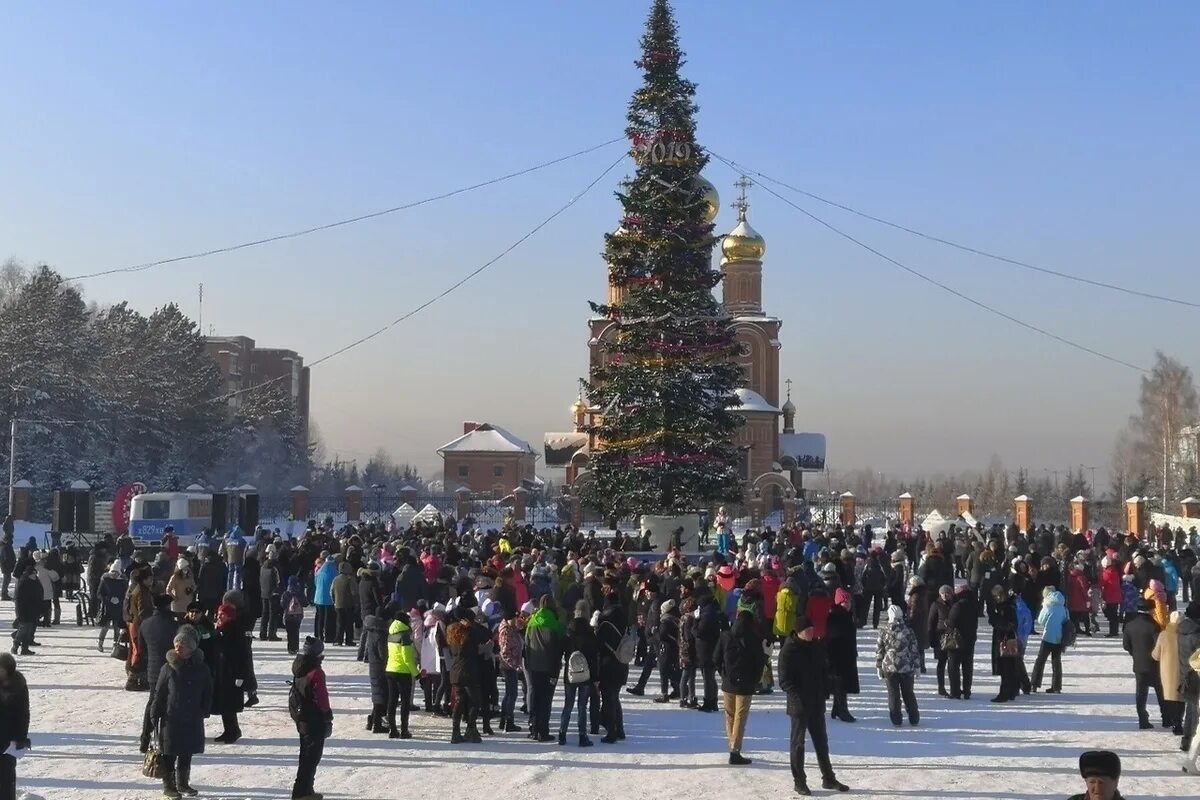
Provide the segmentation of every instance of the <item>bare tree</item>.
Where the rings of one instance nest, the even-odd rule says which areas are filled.
[[[1138,415],[1131,417],[1127,441],[1118,440],[1118,446],[1129,450],[1121,454],[1122,466],[1128,468],[1129,475],[1141,474],[1154,478],[1156,488],[1161,486],[1163,509],[1167,508],[1170,500],[1174,499],[1181,429],[1196,422],[1200,406],[1192,374],[1189,368],[1158,351],[1153,368],[1141,381]],[[1114,468],[1118,467],[1114,453]]]

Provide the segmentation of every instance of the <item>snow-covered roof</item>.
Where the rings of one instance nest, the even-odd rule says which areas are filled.
[[[13,488],[29,489],[33,488],[33,484],[27,480],[23,479],[13,484]]]
[[[971,496],[967,494],[963,494],[959,496],[955,499],[962,500],[970,500]]]
[[[69,488],[72,490],[89,490],[92,488],[88,482],[81,480],[76,480],[72,481]]]
[[[193,483],[186,487],[185,491],[190,492],[203,492],[207,491],[207,488],[197,483]]]
[[[410,484],[406,484],[401,486],[399,490],[401,492],[405,492],[418,491],[417,487]]]
[[[1142,502],[1146,499],[1135,495],[1126,500],[1126,503],[1135,503]]]
[[[435,521],[439,518],[440,513],[436,507],[431,504],[426,504],[422,509],[415,514],[414,520],[427,521]]]
[[[1197,498],[1190,496],[1181,501],[1181,504],[1195,504],[1200,502]]]
[[[1070,500],[1071,503],[1087,502],[1087,498],[1081,495],[1078,495]]]
[[[840,497],[845,498],[854,498],[854,494],[848,491],[841,494]]]
[[[258,492],[257,488],[247,483],[241,486],[237,487],[237,491],[244,492]]]
[[[406,528],[418,514],[417,510],[408,503],[404,503],[392,513],[392,517],[398,526]]]
[[[308,492],[309,490],[308,488],[302,485],[296,485],[289,490],[292,492]]]
[[[502,428],[490,423],[482,423],[473,430],[447,443],[436,451],[440,454],[451,452],[499,452],[536,454],[530,444]]]
[[[362,487],[361,487],[356,484],[352,484],[354,485],[347,486],[344,491],[347,492],[360,492],[360,493],[364,491]]]
[[[1014,502],[1026,502],[1030,500],[1028,496],[1024,494],[1014,498]]]
[[[745,412],[761,412],[779,414],[780,410],[771,404],[757,392],[747,388],[739,388],[734,391],[740,401],[740,405],[731,407],[738,411]]]
[[[913,499],[913,495],[908,492],[904,492],[906,493],[901,494],[898,499]]]

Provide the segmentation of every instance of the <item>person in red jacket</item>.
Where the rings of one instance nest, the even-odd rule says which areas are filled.
[[[1120,608],[1123,594],[1121,582],[1121,569],[1111,554],[1102,559],[1102,568],[1099,579],[1105,616],[1108,621],[1109,630],[1107,637],[1112,638],[1117,636],[1120,619]]]
[[[1089,620],[1089,612],[1090,602],[1089,597],[1090,587],[1081,567],[1078,563],[1074,563],[1069,567],[1067,581],[1067,604],[1070,618],[1078,634],[1092,635]]]
[[[763,601],[763,610],[766,620],[774,620],[777,607],[776,600],[781,584],[778,574],[773,569],[765,569],[761,577],[760,582]]]

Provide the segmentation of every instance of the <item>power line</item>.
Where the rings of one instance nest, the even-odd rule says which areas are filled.
[[[1029,330],[1081,351],[1122,366],[1144,373],[1149,371],[1144,368],[1071,340],[1022,320],[983,302],[975,299],[889,256],[829,223],[780,194],[769,186],[759,184],[761,188],[781,201],[824,227],[913,276],[986,311]],[[736,171],[739,169],[735,164],[709,151],[711,155]]]
[[[448,198],[538,171],[557,164],[600,150],[626,138],[621,136],[581,150],[529,167],[484,181],[404,204],[303,229],[254,240],[140,264],[110,269],[66,278],[67,281],[82,280],[125,272],[139,272],[159,266],[212,256],[295,238],[384,216]]]
[[[536,225],[494,256],[441,292],[383,326],[310,363],[310,368],[328,361],[386,332],[447,296],[496,263],[521,245],[574,205],[627,157],[623,153],[575,195]],[[236,396],[262,388],[290,376],[281,376],[252,387],[235,391],[213,399],[215,402],[226,401]]]
[[[1143,298],[1193,308],[1200,308],[1200,303],[1162,295],[1096,280],[1044,267],[987,251],[931,234],[867,213],[784,182],[737,162],[725,159],[709,150],[709,153],[739,172],[749,174],[776,185],[868,220],[940,244],[979,256],[1021,268],[1092,286]]]

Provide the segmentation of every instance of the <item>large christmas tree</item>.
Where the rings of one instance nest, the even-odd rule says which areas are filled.
[[[618,194],[624,212],[618,232],[606,236],[606,256],[616,297],[607,305],[592,304],[593,310],[615,322],[600,343],[602,358],[585,385],[589,403],[597,412],[589,431],[597,435],[598,445],[590,461],[594,480],[584,490],[584,501],[610,515],[667,514],[692,511],[740,498],[739,454],[732,437],[743,419],[729,408],[738,403],[734,391],[743,378],[733,359],[738,349],[728,319],[711,292],[722,276],[712,265],[713,232],[700,173],[708,159],[695,140],[695,84],[679,76],[683,58],[668,0],[655,0],[642,42],[641,70],[645,81],[629,102],[627,131],[638,169]]]

